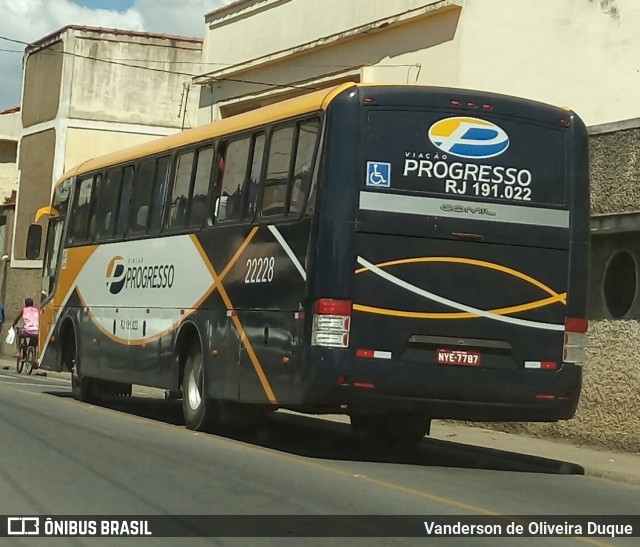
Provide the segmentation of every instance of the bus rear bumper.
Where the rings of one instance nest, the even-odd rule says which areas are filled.
[[[325,365],[322,375],[323,392],[330,391],[332,400],[350,414],[405,413],[419,413],[434,419],[452,419],[470,421],[508,421],[551,422],[572,418],[577,410],[582,380],[582,370],[580,366],[565,364],[559,370],[499,369],[386,362],[381,364],[379,360],[359,359],[350,366],[343,362],[334,369]]]
[[[529,403],[509,403],[478,401],[446,400],[436,399],[398,397],[372,394],[359,392],[348,395],[347,414],[376,414],[380,413],[423,414],[432,419],[445,419],[484,422],[553,422],[572,418],[575,414],[578,402],[577,397],[572,397]]]

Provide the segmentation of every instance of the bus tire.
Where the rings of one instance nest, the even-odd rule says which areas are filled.
[[[77,369],[77,365],[72,368],[71,376],[72,394],[74,399],[83,402],[93,402],[95,398],[93,380],[89,378],[81,376]]]
[[[81,375],[79,368],[80,363],[77,357],[75,339],[73,331],[68,331],[65,336],[62,347],[62,358],[63,362],[71,371],[71,389],[73,398],[82,402],[93,402],[95,398],[94,386],[92,379]]]
[[[382,446],[408,446],[417,444],[430,430],[430,418],[416,414],[393,414],[391,415],[353,415],[350,419],[353,432],[357,441]]]
[[[198,343],[191,345],[186,357],[182,384],[183,398],[183,412],[186,428],[196,431],[207,431],[217,424],[219,415],[219,408],[215,400],[207,398],[206,393],[204,375],[204,359]]]

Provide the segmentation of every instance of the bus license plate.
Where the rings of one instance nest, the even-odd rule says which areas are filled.
[[[481,358],[480,352],[461,350],[437,349],[437,355],[438,363],[445,365],[476,366],[480,366]]]

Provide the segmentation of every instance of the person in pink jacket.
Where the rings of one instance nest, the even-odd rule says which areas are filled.
[[[17,351],[15,357],[19,356],[20,339],[28,337],[32,339],[32,343],[38,340],[37,339],[39,330],[39,309],[33,305],[33,300],[30,298],[26,298],[24,302],[24,306],[21,311],[12,324],[13,329],[21,319],[23,323],[23,327],[17,330],[15,341]]]

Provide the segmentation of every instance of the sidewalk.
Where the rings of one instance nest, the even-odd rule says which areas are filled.
[[[518,434],[513,434],[466,426],[447,424],[437,422],[433,424],[431,438],[514,452],[578,464],[585,469],[585,475],[591,477],[604,478],[621,482],[640,485],[640,454],[611,451],[603,448],[579,446],[568,441],[559,439],[541,439]]]
[[[591,477],[603,478],[636,485],[640,485],[640,454],[635,454],[592,447],[579,446],[568,441],[559,439],[543,439],[467,426],[435,421],[432,426],[430,438],[445,441],[543,458],[576,464],[584,468],[586,476]],[[134,394],[163,397],[163,390],[134,386]],[[343,423],[348,422],[348,417],[340,415],[315,416],[315,417]],[[14,370],[15,362],[3,356],[0,360],[0,370],[8,366],[10,370]],[[46,371],[47,377],[61,379],[70,379],[70,374]],[[41,371],[34,371],[35,375]]]

